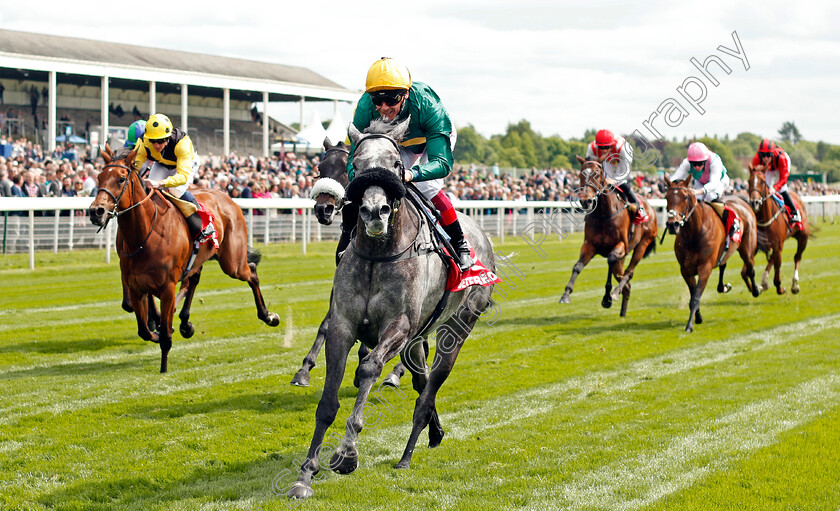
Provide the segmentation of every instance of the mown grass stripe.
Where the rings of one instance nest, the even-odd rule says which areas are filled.
[[[705,425],[699,425],[698,431],[675,439],[663,449],[616,461],[596,471],[580,475],[575,480],[549,492],[540,489],[534,493],[535,504],[527,508],[532,510],[571,508],[576,509],[594,506],[607,509],[634,510],[651,504],[668,495],[690,486],[709,474],[726,468],[735,461],[775,442],[779,435],[813,420],[827,410],[835,406],[840,396],[840,374],[832,373],[800,384],[777,397],[749,404],[737,411]],[[635,494],[643,494],[635,499],[626,497]]]

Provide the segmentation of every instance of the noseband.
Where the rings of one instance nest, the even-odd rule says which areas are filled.
[[[118,210],[119,203],[128,187],[130,181],[132,184],[132,197],[134,192],[134,185],[130,175],[136,171],[130,166],[115,164],[108,164],[103,167],[103,171],[110,168],[119,168],[126,169],[128,173],[126,180],[117,197],[111,191],[106,188],[100,188],[98,192],[105,192],[114,202],[114,208],[106,213],[106,219],[102,226],[96,231],[99,232],[106,227],[111,218],[116,218],[126,213],[139,206],[147,200],[151,198],[154,193],[159,193],[156,189],[152,189],[144,199],[122,210]],[[148,234],[137,250],[129,254],[122,254],[128,257],[132,257],[142,250],[155,228],[158,217],[158,209],[155,203],[155,212],[153,222]]]

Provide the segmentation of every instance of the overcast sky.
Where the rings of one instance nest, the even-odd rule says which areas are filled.
[[[840,27],[840,6],[828,1],[757,2],[717,1],[692,2],[691,6],[669,1],[635,2],[572,2],[524,0],[499,2],[489,0],[394,2],[341,1],[245,1],[225,3],[223,9],[214,9],[216,2],[173,1],[161,4],[39,0],[34,3],[0,0],[0,28],[158,47],[306,67],[350,89],[362,89],[368,67],[380,56],[400,58],[410,69],[415,80],[428,83],[438,92],[457,126],[471,124],[485,136],[503,133],[507,125],[525,119],[544,136],[580,137],[587,128],[609,128],[622,134],[638,130],[649,138],[656,138],[642,123],[646,121],[667,139],[749,131],[773,138],[784,121],[794,121],[805,138],[840,144]],[[716,87],[689,60],[703,62],[714,55],[731,69],[729,75],[714,63],[708,67]],[[694,108],[676,89],[686,83],[686,95],[706,98]],[[297,122],[297,107],[279,110],[283,122]],[[320,111],[323,120],[332,118],[331,106]],[[662,117],[669,107],[672,127]],[[665,101],[663,113],[649,120]],[[349,107],[341,111],[348,122],[351,114]]]

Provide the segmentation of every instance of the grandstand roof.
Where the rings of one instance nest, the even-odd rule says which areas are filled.
[[[298,101],[304,96],[308,101],[329,100],[356,101],[361,92],[347,89],[307,68],[173,50],[7,30],[0,30],[0,78],[46,80],[48,70],[63,73],[59,81],[82,84],[97,84],[90,76],[108,76],[112,78],[112,86],[129,89],[147,90],[149,81],[162,82],[156,86],[159,92],[168,92],[167,83],[175,92],[180,83],[190,83],[190,94],[221,97],[220,88],[230,88],[232,99],[262,101],[261,91],[269,91],[269,101]]]

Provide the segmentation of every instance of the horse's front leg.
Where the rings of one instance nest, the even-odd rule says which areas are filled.
[[[312,477],[320,471],[319,459],[324,442],[324,436],[326,431],[334,422],[340,406],[338,396],[339,390],[344,374],[348,353],[354,341],[355,331],[348,322],[331,312],[327,314],[330,322],[330,328],[326,336],[326,379],[323,391],[316,412],[316,424],[307,457],[301,467],[301,474],[287,494],[290,498],[301,499],[307,498],[313,495],[312,482]]]
[[[694,323],[700,324],[703,320],[699,309],[700,299],[707,283],[711,272],[711,262],[699,268],[697,272],[699,278],[695,277],[694,270],[681,265],[681,273],[689,289],[690,295],[690,299],[689,306],[690,310],[689,319],[685,331],[689,333],[693,332]]]
[[[374,384],[378,379],[386,362],[396,356],[407,341],[410,324],[407,316],[402,314],[389,324],[380,334],[378,343],[361,362],[358,369],[359,379],[359,389],[353,411],[346,421],[346,433],[331,461],[331,466],[336,472],[345,474],[353,472],[358,466],[358,452],[355,445],[356,440],[364,425],[365,412],[369,394]]]
[[[161,353],[161,358],[160,373],[167,373],[168,355],[172,345],[172,328],[175,309],[176,287],[175,280],[165,283],[161,292],[160,301],[160,312],[161,316],[158,334]]]
[[[303,360],[302,365],[291,381],[291,385],[304,387],[308,387],[310,383],[310,371],[316,364],[317,357],[325,341],[329,326],[329,312],[320,324],[314,343]]]
[[[574,284],[579,274],[586,265],[595,256],[595,247],[589,242],[585,241],[581,248],[579,259],[573,267],[572,274],[559,303],[570,303],[570,295],[573,290]]]
[[[780,242],[778,250],[774,251],[773,257],[774,277],[773,283],[776,288],[777,294],[781,295],[785,293],[785,289],[782,285],[780,273],[782,262],[782,247]]]
[[[152,295],[133,290],[128,290],[130,306],[135,314],[138,327],[138,336],[147,341],[158,342],[158,335],[150,329],[149,322],[149,302],[154,303]]]
[[[189,319],[191,312],[191,305],[195,291],[200,279],[201,271],[201,267],[193,275],[188,278],[187,286],[188,286],[184,301],[179,314],[180,323],[179,331],[184,338],[189,338],[193,336],[195,330]]]
[[[625,255],[624,244],[623,242],[617,245],[610,253],[607,258],[608,262],[608,267],[607,278],[605,286],[605,293],[601,304],[603,308],[610,308],[612,304],[611,289],[612,291],[612,278],[614,275],[618,283],[623,276],[623,260]]]
[[[798,294],[800,290],[799,277],[799,269],[803,253],[807,245],[808,238],[808,234],[800,230],[794,235],[797,241],[797,249],[794,256],[794,270],[791,291],[794,294]],[[799,211],[804,211],[804,207],[803,209]]]

